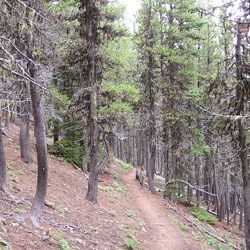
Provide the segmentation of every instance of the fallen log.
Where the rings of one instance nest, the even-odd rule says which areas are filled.
[[[218,240],[224,243],[226,243],[228,242],[224,239],[218,236],[213,233],[202,227],[196,223],[189,219],[178,211],[176,208],[169,206],[168,207],[168,208],[173,210],[174,211],[180,216],[190,223],[196,227],[201,231],[211,236],[212,236]],[[233,248],[237,250],[241,250],[241,249],[234,245],[232,245]]]

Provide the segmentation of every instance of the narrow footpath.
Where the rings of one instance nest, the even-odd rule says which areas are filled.
[[[139,210],[143,213],[147,227],[152,233],[152,238],[148,239],[149,245],[144,249],[147,250],[206,250],[199,244],[200,243],[189,237],[192,236],[188,233],[183,232],[179,229],[177,224],[169,219],[167,215],[167,210],[162,202],[157,195],[154,195],[148,192],[147,188],[143,187],[143,189],[135,179],[135,170],[131,171],[131,172],[124,176],[123,182],[129,190],[131,194],[131,199],[133,199]]]

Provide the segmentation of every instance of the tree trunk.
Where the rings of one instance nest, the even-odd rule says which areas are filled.
[[[99,147],[100,141],[99,136],[99,126],[97,122],[98,116],[98,104],[97,81],[101,79],[101,74],[98,70],[98,60],[97,58],[100,44],[100,40],[98,28],[99,23],[100,13],[99,6],[96,5],[100,2],[88,0],[82,0],[82,5],[85,9],[85,24],[81,24],[85,26],[85,38],[88,44],[87,61],[87,79],[88,85],[91,89],[90,100],[90,119],[89,123],[90,129],[89,133],[90,135],[90,153],[91,159],[90,174],[88,184],[88,189],[86,199],[94,203],[97,203],[98,193],[98,186],[99,162]],[[97,79],[97,74],[99,78]]]
[[[86,197],[86,199],[94,203],[97,203],[98,193],[98,185],[99,163],[99,127],[97,123],[97,93],[95,88],[94,85],[92,90],[91,97],[91,101],[90,122],[90,136],[91,148],[90,152],[91,158],[91,165],[89,178],[88,185],[88,189]]]
[[[48,173],[48,164],[47,151],[45,131],[44,121],[42,115],[42,111],[41,104],[42,106],[40,91],[39,87],[31,83],[30,88],[34,120],[34,126],[36,127],[36,131],[35,135],[36,139],[36,147],[37,155],[38,169],[37,184],[36,193],[32,203],[31,214],[31,220],[35,225],[39,225],[42,213],[42,211],[47,191]]]
[[[243,186],[243,196],[244,216],[244,231],[245,235],[246,249],[250,250],[250,168],[248,163],[247,156],[248,152],[246,144],[246,134],[244,126],[242,121],[240,120],[238,121],[239,139],[238,137],[239,143],[239,154],[241,161],[242,170]]]
[[[21,99],[21,110],[20,108],[21,115],[20,134],[19,133],[20,145],[21,157],[25,163],[31,163],[33,162],[31,153],[30,136],[29,128],[30,116],[29,114],[30,110],[30,104],[27,99],[28,99],[28,90],[26,84],[24,86],[23,92],[23,96]]]
[[[250,250],[250,191],[250,167],[248,161],[248,149],[246,139],[246,134],[244,120],[243,122],[242,118],[238,120],[238,138],[237,138],[239,149],[238,148],[239,153],[239,157],[241,162],[242,173],[243,183],[243,197],[244,219],[244,226],[246,249]],[[246,102],[248,96],[246,96],[244,100],[244,95],[243,88],[249,88],[249,83],[243,76],[243,70],[247,67],[244,63],[244,50],[241,54],[242,38],[239,29],[239,24],[238,22],[236,27],[237,33],[236,35],[237,41],[235,48],[236,70],[236,77],[237,83],[235,100],[236,104],[235,111],[236,111],[236,115],[240,115],[244,113],[244,109],[247,103]]]
[[[90,138],[89,128],[87,128],[87,129],[84,140],[84,154],[82,164],[82,171],[85,173],[89,172],[88,171],[88,166],[87,168],[89,156],[89,136]]]
[[[0,127],[0,191],[1,189],[4,193],[5,192],[7,191],[6,184],[6,161],[4,149],[2,134],[2,130]]]

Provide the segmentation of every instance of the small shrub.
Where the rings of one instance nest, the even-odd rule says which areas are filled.
[[[207,234],[206,233],[206,238],[208,242],[208,244],[215,248],[216,249],[220,249],[219,246],[218,240],[212,236]]]
[[[10,137],[6,142],[7,147],[11,147],[13,145],[13,141]]]
[[[133,169],[133,168],[132,164],[124,162],[124,161],[117,159],[114,160],[121,165],[126,171],[129,171]]]
[[[57,239],[62,239],[64,236],[64,232],[58,231],[56,231],[52,233],[52,236]]]
[[[100,190],[108,192],[112,192],[113,191],[113,187],[111,186],[101,186],[100,184],[99,189]]]
[[[72,250],[72,249],[69,245],[67,241],[68,240],[62,239],[59,241],[59,249],[62,250]]]
[[[169,184],[165,189],[163,193],[163,197],[165,198],[169,197],[168,198],[172,200],[172,199],[176,199],[178,190],[179,190],[179,184],[176,182],[172,182],[174,183]]]
[[[140,223],[139,224],[142,230],[145,230],[146,226],[146,225],[145,221],[140,221]]]
[[[189,227],[187,225],[183,224],[182,223],[179,227],[181,231],[188,232],[189,231]]]
[[[119,172],[115,172],[114,177],[115,179],[119,180],[123,177],[122,176]]]
[[[139,246],[139,242],[133,237],[129,237],[125,238],[124,242],[126,247],[129,249],[134,250],[138,248]]]
[[[49,153],[60,157],[64,161],[76,164],[77,166],[81,167],[83,156],[83,151],[82,146],[70,140],[61,140],[56,142],[52,145],[49,145],[48,149]]]
[[[13,171],[8,171],[8,175],[12,181],[16,182],[17,183],[18,182],[18,178],[17,174]]]
[[[216,221],[216,218],[212,215],[211,215],[205,210],[201,208],[197,207],[191,207],[193,208],[189,208],[189,209],[193,215],[199,219],[200,221],[205,222],[206,222],[211,225],[214,225]]]
[[[134,218],[135,216],[134,212],[130,210],[126,212],[126,215],[131,218]]]
[[[125,193],[128,192],[128,189],[123,186],[117,182],[115,182],[114,181],[113,186],[116,191],[125,192]]]

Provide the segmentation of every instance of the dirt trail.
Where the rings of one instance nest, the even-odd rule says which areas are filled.
[[[151,235],[151,239],[148,239],[149,243],[149,246],[147,246],[147,250],[196,250],[200,250],[203,248],[199,244],[192,239],[187,237],[191,236],[181,231],[176,224],[167,217],[167,212],[161,201],[158,196],[153,195],[147,191],[147,189],[140,186],[138,182],[135,181],[135,170],[124,176],[123,181],[131,192],[131,197],[135,203],[141,211],[144,216],[147,226],[152,233]]]

